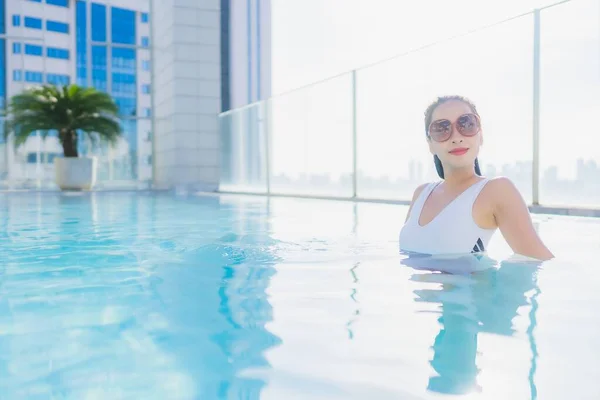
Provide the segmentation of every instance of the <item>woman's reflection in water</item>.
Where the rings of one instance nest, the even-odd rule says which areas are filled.
[[[478,338],[479,333],[491,333],[499,335],[512,336],[514,332],[512,321],[517,315],[518,309],[523,306],[531,306],[528,332],[532,354],[529,378],[532,400],[537,396],[533,378],[537,353],[535,343],[531,333],[535,324],[535,313],[539,291],[537,284],[537,273],[540,263],[504,261],[499,265],[487,256],[475,255],[468,255],[457,257],[437,257],[412,255],[402,261],[402,264],[424,271],[413,274],[412,280],[424,283],[438,283],[437,289],[415,289],[415,301],[441,304],[441,315],[438,320],[442,326],[433,343],[434,354],[431,365],[437,374],[429,379],[428,389],[435,392],[450,394],[459,394],[481,390],[477,383],[478,368],[476,362]]]

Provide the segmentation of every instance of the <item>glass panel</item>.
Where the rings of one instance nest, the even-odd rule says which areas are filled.
[[[6,98],[7,94],[6,89],[7,77],[9,80],[11,76],[7,72],[7,63],[5,49],[6,51],[6,42],[4,39],[0,39],[0,110],[4,110],[6,107]]]
[[[114,171],[112,179],[119,180],[133,180],[137,179],[138,171],[138,121],[134,119],[122,120],[123,137],[119,142],[117,146],[112,149],[111,156],[112,167]]]
[[[53,5],[63,7],[68,7],[68,0],[46,0],[46,3],[50,5]]]
[[[540,184],[540,202],[544,204],[599,207],[600,201],[600,138],[595,123],[600,107],[600,21],[600,3],[596,0],[580,0],[545,10],[541,14],[541,59]]]
[[[438,95],[456,94],[468,97],[475,103],[482,118],[484,142],[479,158],[483,174],[490,176],[505,175],[513,180],[527,201],[531,201],[532,121],[532,17],[528,16],[435,46],[359,71],[357,75],[358,173],[358,196],[366,198],[384,198],[410,200],[415,189],[419,184],[438,179],[425,136],[424,111]]]
[[[136,140],[136,167],[135,176],[138,181],[152,181],[152,136],[151,132],[152,124],[150,119],[137,119],[137,134],[134,139]]]
[[[119,107],[120,113],[124,116],[129,117],[137,115],[137,97],[136,74],[137,70],[136,59],[136,53],[135,49],[112,47],[111,72],[111,89],[113,98]]]
[[[92,46],[92,86],[98,90],[106,92],[107,90],[107,50],[106,46]]]
[[[48,31],[62,33],[69,33],[69,25],[66,23],[56,21],[52,21],[48,20],[47,22],[46,20],[46,28]]]
[[[112,43],[135,45],[136,43],[136,24],[135,11],[120,8],[116,7],[112,7]]]
[[[244,191],[265,193],[267,189],[265,142],[266,138],[266,103],[261,102],[220,116],[221,150],[221,173],[220,190],[233,191]]]
[[[92,30],[91,34],[93,42],[106,42],[107,38],[107,25],[106,6],[101,4],[92,3],[91,8],[91,20]]]
[[[87,38],[86,3],[82,1],[77,1],[76,6],[76,62],[77,84],[81,86],[88,86],[87,81]]]
[[[272,99],[271,164],[271,191],[275,193],[288,193],[347,197],[352,195],[352,82],[350,73],[300,90],[276,97]]]

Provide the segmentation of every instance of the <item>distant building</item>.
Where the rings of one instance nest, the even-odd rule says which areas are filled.
[[[151,84],[149,38],[149,3],[145,0],[98,0],[92,1],[50,0],[0,0],[1,22],[0,32],[3,36],[0,47],[0,108],[3,114],[8,98],[28,87],[45,83],[60,85],[75,83],[108,92],[114,97],[123,116],[124,140],[107,155],[108,162],[100,166],[100,179],[127,180],[151,180]],[[54,157],[63,153],[55,133],[49,137],[43,142],[40,137],[31,137],[16,153],[1,140],[0,176],[16,182],[52,179]],[[86,143],[81,143],[82,152],[90,150]]]

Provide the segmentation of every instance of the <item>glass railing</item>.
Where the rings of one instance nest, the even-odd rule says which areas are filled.
[[[427,105],[440,95],[459,94],[474,100],[482,117],[484,141],[480,156],[481,171],[488,176],[509,176],[518,187],[529,204],[600,207],[600,136],[593,121],[600,109],[600,3],[596,0],[571,0],[498,23],[474,32],[443,41],[390,60],[363,68],[221,115],[222,153],[222,191],[249,191],[262,193],[409,201],[417,184],[437,178],[425,137],[423,114]],[[250,110],[256,110],[262,118],[249,118]]]

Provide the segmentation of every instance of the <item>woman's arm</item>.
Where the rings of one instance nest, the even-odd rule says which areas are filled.
[[[541,240],[534,228],[529,211],[526,204],[518,190],[512,182],[506,178],[496,178],[490,182],[494,192],[492,197],[495,199],[494,210],[494,216],[497,224],[503,236],[509,245],[516,254],[544,261],[555,257]]]

